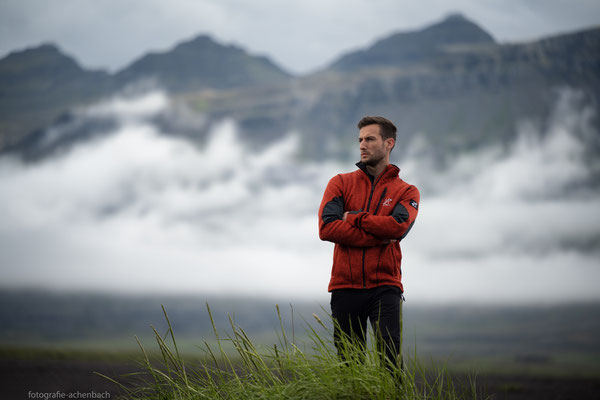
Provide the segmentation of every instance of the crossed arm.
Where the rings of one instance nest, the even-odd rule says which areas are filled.
[[[346,211],[341,186],[341,177],[338,175],[329,181],[319,211],[319,235],[321,239],[344,245],[358,247],[371,247],[389,243],[404,238],[412,226],[416,217],[419,199],[419,192],[413,185],[406,191],[395,205],[391,215],[385,216],[379,216],[366,212]]]

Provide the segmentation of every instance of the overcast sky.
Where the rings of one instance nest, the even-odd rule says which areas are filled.
[[[84,66],[114,70],[122,68],[148,51],[164,51],[201,33],[207,33],[220,42],[237,44],[255,54],[267,55],[289,72],[304,73],[326,65],[342,53],[371,44],[374,40],[398,31],[417,29],[437,21],[452,12],[460,12],[486,29],[499,41],[525,41],[548,35],[600,25],[600,3],[596,0],[456,0],[452,2],[441,0],[404,1],[396,0],[255,0],[249,1],[230,0],[0,0],[0,58],[13,51],[53,41],[65,52],[73,56]]]

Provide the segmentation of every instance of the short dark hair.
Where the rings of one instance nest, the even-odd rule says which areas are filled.
[[[391,138],[395,141],[397,136],[396,134],[397,130],[396,126],[389,120],[383,117],[379,116],[365,116],[359,121],[357,125],[359,130],[366,126],[375,124],[380,127],[380,134],[383,140]]]

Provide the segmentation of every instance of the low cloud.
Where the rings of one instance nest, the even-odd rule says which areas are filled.
[[[158,92],[135,99],[115,99],[87,110],[93,114],[104,113],[120,123],[112,134],[77,146],[61,156],[28,165],[7,157],[0,160],[0,268],[5,286],[41,286],[62,289],[86,289],[128,292],[227,293],[315,298],[325,298],[330,271],[333,245],[317,239],[317,211],[326,182],[337,173],[356,169],[352,164],[296,162],[299,137],[292,134],[258,153],[246,150],[237,138],[235,123],[227,120],[215,127],[203,148],[156,130],[149,117],[167,107],[167,100]],[[597,298],[600,228],[595,221],[600,213],[599,194],[586,187],[590,171],[582,156],[585,148],[576,132],[589,125],[590,114],[585,111],[571,108],[568,95],[555,111],[555,119],[546,132],[537,132],[525,123],[518,139],[508,151],[491,149],[461,156],[445,171],[431,170],[426,160],[411,158],[402,161],[403,179],[420,187],[434,186],[423,192],[417,224],[403,243],[403,274],[409,300],[534,301]]]

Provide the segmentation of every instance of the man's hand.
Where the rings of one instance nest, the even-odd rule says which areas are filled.
[[[384,239],[383,241],[382,239],[382,244],[386,245],[394,243],[398,241],[398,239]],[[342,220],[345,221],[347,220],[347,215],[351,212],[347,211],[343,213],[343,215]]]

